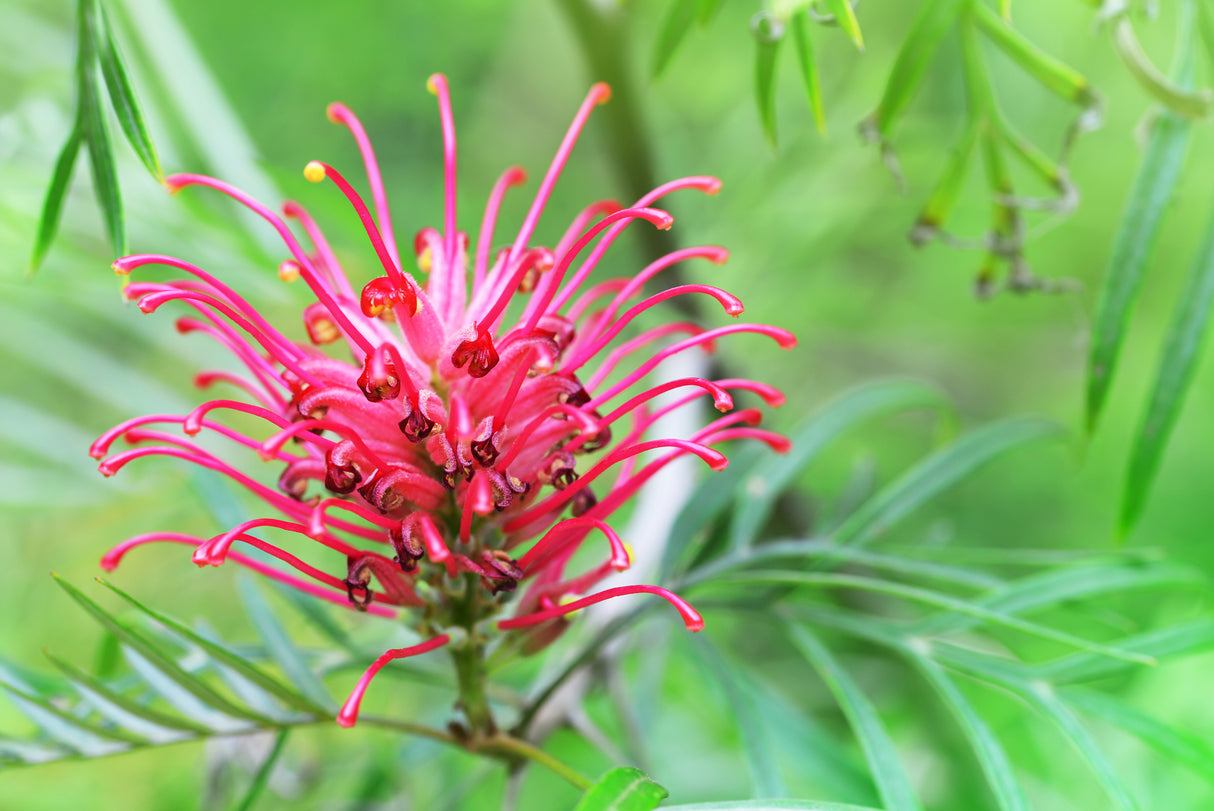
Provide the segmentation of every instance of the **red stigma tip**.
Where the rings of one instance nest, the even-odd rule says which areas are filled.
[[[603,104],[607,102],[611,99],[612,93],[611,86],[604,82],[599,82],[592,87],[591,92],[594,98],[596,104]]]

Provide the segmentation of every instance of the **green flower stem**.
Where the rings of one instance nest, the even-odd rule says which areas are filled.
[[[477,630],[477,625],[483,618],[486,608],[480,588],[473,575],[469,574],[462,579],[463,594],[452,594],[451,617],[452,622],[466,631],[466,639],[451,646],[451,655],[456,670],[459,704],[463,711],[474,739],[479,736],[493,734],[496,730],[486,690],[486,668],[484,640]]]
[[[498,756],[510,761],[528,760],[548,769],[582,791],[587,791],[594,783],[571,767],[535,746],[519,738],[503,733],[498,733],[478,745],[477,751]]]

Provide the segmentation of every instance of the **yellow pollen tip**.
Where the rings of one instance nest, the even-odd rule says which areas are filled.
[[[337,112],[342,108],[339,102],[330,103],[326,108],[326,116],[331,123],[337,124],[341,123],[341,119]]]
[[[567,593],[560,596],[556,602],[559,607],[563,607],[575,602],[580,599],[580,595],[573,593]],[[566,615],[567,617],[577,613],[577,610]]]
[[[593,90],[595,97],[595,103],[599,105],[607,103],[611,99],[612,93],[611,87],[606,83],[600,82],[594,85]]]
[[[123,276],[129,275],[130,270],[125,268],[120,265],[118,261],[116,261],[110,266],[116,275]]]
[[[632,546],[627,542],[623,542],[623,546],[629,562],[630,567],[635,560],[635,554]]]
[[[438,74],[435,74],[428,77],[426,84],[427,91],[434,95],[438,95],[438,86],[437,82]]]
[[[416,301],[413,314],[415,316],[422,311],[423,307],[423,303],[420,297]]]
[[[427,245],[418,256],[418,264],[420,269],[424,272],[428,272],[431,270],[433,263],[433,258],[431,249]]]
[[[301,273],[301,269],[297,262],[290,260],[286,260],[281,263],[278,268],[278,276],[281,281],[288,283],[293,282],[300,278]]]
[[[323,164],[318,161],[310,161],[305,167],[303,172],[304,176],[309,182],[318,183],[325,179],[326,175],[326,170]]]

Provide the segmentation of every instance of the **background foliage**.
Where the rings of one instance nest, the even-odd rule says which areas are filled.
[[[1019,0],[1013,9],[1018,30],[1089,78],[1105,99],[1105,125],[1076,142],[1069,168],[1083,202],[1065,223],[1037,215],[1027,255],[1036,273],[1077,282],[1068,292],[974,300],[971,281],[982,256],[933,243],[916,252],[905,238],[946,164],[967,108],[956,39],[945,38],[896,134],[905,194],[853,129],[878,100],[916,4],[875,1],[861,5],[864,54],[839,30],[812,28],[827,135],[819,136],[790,53],[784,52],[771,88],[781,137],[773,150],[754,107],[754,3],[723,2],[716,22],[690,30],[657,79],[649,79],[671,5],[635,4],[622,42],[658,177],[713,172],[726,183],[720,197],[677,201],[677,239],[728,245],[733,257],[713,281],[743,297],[752,318],[796,330],[802,346],[792,354],[728,355],[725,360],[785,389],[790,403],[771,420],[790,433],[841,391],[880,376],[930,379],[954,406],[963,434],[1008,417],[1035,413],[1071,428],[1072,442],[1034,443],[964,476],[882,536],[901,565],[885,582],[916,580],[904,561],[923,557],[963,567],[970,583],[943,580],[967,600],[1004,580],[1050,568],[1080,549],[1106,552],[1080,564],[1095,589],[1087,595],[1045,589],[1043,621],[1063,632],[1110,641],[1204,616],[1202,573],[1214,567],[1207,545],[1211,366],[1202,362],[1125,555],[1114,551],[1126,469],[1168,324],[1207,225],[1214,157],[1208,122],[1197,121],[1124,344],[1098,432],[1084,441],[1088,336],[1143,148],[1135,128],[1152,103],[1082,3]],[[715,591],[703,591],[711,635],[686,640],[662,623],[642,624],[636,649],[669,653],[624,656],[618,680],[589,694],[584,714],[624,751],[604,752],[565,729],[547,747],[594,776],[623,761],[643,766],[681,803],[782,793],[896,807],[900,784],[913,786],[925,808],[972,808],[992,801],[983,779],[998,759],[952,724],[958,706],[971,706],[1006,749],[1032,808],[1105,807],[1113,773],[1144,807],[1200,808],[1212,801],[1211,786],[1175,762],[1204,763],[1200,745],[1159,756],[1086,716],[1109,764],[1087,772],[1047,721],[1058,696],[1095,717],[1110,715],[1106,698],[1039,691],[1041,673],[1003,673],[999,691],[951,673],[964,704],[941,682],[935,659],[892,638],[886,622],[913,622],[903,603],[851,592],[840,598],[771,578],[722,589],[762,606],[780,595],[785,614],[713,608]],[[336,198],[310,193],[298,170],[312,157],[352,163],[354,147],[323,119],[324,104],[339,98],[358,112],[375,140],[403,230],[438,219],[440,191],[438,122],[423,79],[437,69],[450,76],[460,130],[464,200],[481,199],[504,164],[541,168],[590,78],[562,4],[550,2],[203,4],[130,1],[109,5],[167,171],[219,166],[234,183],[303,197],[352,254],[360,237]],[[52,569],[115,612],[124,605],[92,582],[99,554],[121,537],[162,525],[205,534],[226,520],[208,518],[200,483],[179,467],[145,468],[103,483],[85,452],[91,438],[124,417],[191,400],[188,375],[211,351],[122,306],[109,270],[109,236],[80,163],[58,240],[33,282],[23,279],[51,166],[72,125],[76,23],[73,5],[14,0],[0,14],[0,253],[7,341],[0,348],[0,499],[6,534],[0,549],[0,611],[3,660],[44,670],[42,649],[103,676],[120,671],[114,647],[45,574]],[[310,802],[347,807],[405,797],[417,807],[495,807],[505,778],[456,751],[362,726],[355,734],[322,723],[297,731],[260,802],[273,808],[309,792]],[[94,762],[50,765],[0,775],[5,803],[31,808],[112,802],[115,807],[221,807],[245,791],[273,736],[176,745]],[[750,520],[769,537],[822,538],[843,525],[953,434],[918,408],[863,422],[790,477],[807,497]],[[131,247],[189,254],[240,274],[282,318],[293,318],[292,292],[276,285],[255,231],[231,229],[226,210],[163,194],[132,152],[116,149]],[[205,620],[250,656],[264,643],[238,603],[231,571],[198,571],[180,556],[147,553],[113,576],[116,585],[169,616]],[[1205,694],[1209,654],[1158,667],[1095,671],[1099,687],[1151,717],[1209,739],[1214,723]],[[988,62],[1008,119],[1033,142],[1057,146],[1075,112],[994,51]],[[554,208],[571,209],[594,197],[626,194],[610,161],[618,138],[600,117],[558,190]],[[962,625],[945,629],[964,641],[1042,661],[1073,652],[1063,644]],[[382,714],[404,719],[450,700],[443,687],[404,681]],[[1166,3],[1157,21],[1135,23],[1144,48],[1160,66],[1172,60],[1177,8]],[[957,232],[980,233],[990,216],[981,175],[972,171],[953,215]],[[523,786],[522,808],[569,808],[576,796],[550,775],[534,772]],[[672,575],[729,552],[729,523],[699,535]],[[333,646],[271,593],[268,600],[305,650]],[[0,728],[15,735],[34,729],[11,704],[0,702]],[[863,729],[872,705],[888,733],[851,736],[846,720]],[[763,570],[821,568],[822,550]],[[1155,574],[1157,588],[1118,596],[1119,584]],[[1000,681],[975,663],[939,663]],[[535,673],[509,671],[504,679],[521,689]],[[6,683],[35,678],[6,664]],[[327,678],[337,693],[357,670]],[[872,752],[896,747],[902,767]]]

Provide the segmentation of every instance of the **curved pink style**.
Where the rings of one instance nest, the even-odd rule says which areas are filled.
[[[200,566],[235,562],[323,599],[391,618],[401,609],[429,641],[384,653],[365,671],[336,720],[353,726],[369,683],[387,662],[449,646],[457,653],[470,643],[447,627],[525,629],[529,653],[557,638],[569,613],[613,597],[649,593],[667,599],[693,632],[704,626],[701,616],[681,598],[657,586],[625,586],[591,593],[604,578],[631,565],[632,551],[609,524],[610,516],[670,460],[693,453],[715,471],[729,463],[715,444],[741,438],[786,451],[788,440],[758,427],[759,409],[731,410],[742,391],[778,406],[784,397],[770,386],[746,379],[643,381],[664,359],[683,351],[712,349],[717,338],[756,332],[790,349],[796,338],[779,327],[741,323],[715,327],[682,320],[636,330],[672,297],[691,295],[718,303],[727,321],[743,313],[737,297],[708,283],[691,283],[641,292],[670,266],[693,258],[723,263],[728,253],[715,245],[682,248],[618,279],[591,279],[606,252],[636,219],[664,230],[674,221],[658,204],[668,194],[690,190],[714,194],[721,183],[703,175],[665,183],[629,206],[601,199],[584,206],[553,247],[532,243],[537,226],[593,108],[611,96],[606,84],[592,87],[559,146],[516,233],[496,252],[493,238],[507,189],[527,182],[524,170],[510,167],[492,188],[475,243],[457,226],[457,137],[447,79],[436,73],[427,84],[437,99],[442,137],[444,196],[441,226],[418,229],[411,257],[402,257],[376,155],[361,122],[344,104],[329,105],[329,118],[349,130],[362,157],[369,197],[327,162],[310,161],[303,172],[311,182],[331,181],[351,206],[366,234],[375,278],[352,280],[315,221],[298,202],[286,202],[281,212],[303,228],[301,238],[270,208],[221,180],[194,174],[173,174],[165,182],[175,192],[194,185],[226,196],[260,216],[283,239],[282,281],[303,280],[314,298],[301,313],[306,342],[295,342],[300,325],[274,325],[236,290],[240,287],[184,260],[153,254],[125,256],[114,263],[115,272],[138,276],[126,289],[144,312],[185,306],[178,331],[206,335],[228,350],[239,369],[199,372],[197,384],[230,383],[231,399],[209,399],[184,415],[156,414],[129,420],[102,435],[90,449],[106,476],[143,457],[170,457],[212,469],[261,500],[265,513],[206,539],[163,531],[137,536],[111,549],[101,564],[112,569],[131,548],[161,542],[190,545]],[[687,438],[647,435],[659,416],[702,399],[728,414]],[[458,615],[452,600],[482,586],[476,617]],[[580,572],[574,556],[593,534],[599,562]],[[228,438],[236,448],[221,457],[194,436]],[[500,594],[524,589],[512,609]],[[183,272],[189,278],[165,280],[162,268]],[[261,550],[250,557],[232,549],[236,543]],[[137,447],[110,452],[120,438]],[[179,426],[180,433],[149,429],[151,425]],[[272,532],[291,552],[259,534]]]

